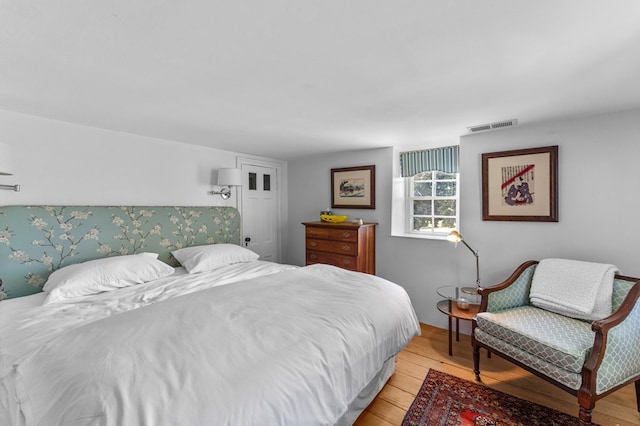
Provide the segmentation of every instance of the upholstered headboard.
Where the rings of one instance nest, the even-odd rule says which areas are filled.
[[[172,265],[178,264],[169,252],[177,248],[195,245],[219,243],[240,244],[240,216],[237,209],[229,207],[103,206],[0,206],[0,278],[3,282],[0,292],[0,300],[5,297],[13,298],[39,292],[50,274],[63,266],[97,258],[143,252],[157,252],[160,259]]]

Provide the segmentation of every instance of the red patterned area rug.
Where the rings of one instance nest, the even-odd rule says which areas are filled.
[[[579,426],[579,419],[569,415],[513,396],[487,387],[483,385],[465,380],[434,370],[430,370],[427,375],[421,388],[404,418],[402,426],[504,426],[511,425],[534,426]]]

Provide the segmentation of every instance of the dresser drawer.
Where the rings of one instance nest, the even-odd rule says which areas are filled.
[[[343,241],[336,241],[317,239],[308,238],[306,241],[306,249],[341,254],[356,256],[358,252],[358,248],[357,243],[353,242]]]
[[[316,227],[306,227],[306,237],[309,238],[320,239],[324,239],[338,241],[349,241],[356,242],[358,235],[358,229],[335,229]]]
[[[353,256],[348,256],[316,251],[310,250],[306,250],[306,265],[316,264],[317,263],[328,264],[350,270],[357,271],[358,269],[358,265],[357,258]]]

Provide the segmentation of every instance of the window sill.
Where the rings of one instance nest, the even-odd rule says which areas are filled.
[[[437,235],[427,235],[408,233],[391,233],[392,238],[393,237],[408,238],[417,239],[432,240],[436,240],[447,241],[447,235],[443,234]]]

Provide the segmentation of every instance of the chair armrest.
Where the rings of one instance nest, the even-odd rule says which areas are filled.
[[[636,282],[629,291],[623,302],[617,310],[608,317],[592,322],[592,329],[595,333],[593,349],[585,363],[582,373],[584,390],[592,393],[599,394],[622,383],[633,381],[640,375],[640,354],[636,348],[640,348],[640,300],[640,280],[634,278],[617,276],[617,278]]]
[[[479,289],[478,293],[482,296],[479,312],[494,312],[512,308],[529,304],[529,293],[532,276],[538,261],[527,261],[522,264],[503,282],[490,287]]]

